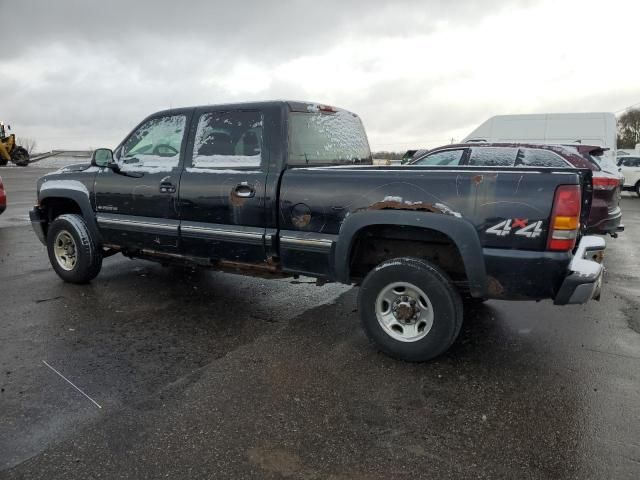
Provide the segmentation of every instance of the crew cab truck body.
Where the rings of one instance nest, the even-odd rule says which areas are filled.
[[[307,275],[323,281],[360,285],[359,310],[366,333],[384,352],[409,361],[427,360],[445,351],[459,334],[464,302],[488,299],[537,300],[553,298],[556,304],[582,303],[599,296],[602,275],[601,258],[606,244],[600,237],[582,236],[582,228],[590,210],[591,179],[589,170],[536,168],[493,169],[488,167],[373,167],[367,140],[361,121],[354,113],[311,103],[281,101],[185,108],[159,112],[148,117],[114,150],[97,149],[90,165],[71,166],[43,177],[38,181],[38,204],[30,213],[33,229],[47,247],[53,269],[66,281],[84,283],[97,276],[103,258],[115,253],[167,263],[175,262],[269,277]]]

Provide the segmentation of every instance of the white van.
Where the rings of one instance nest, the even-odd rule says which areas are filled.
[[[606,112],[595,112],[591,113],[557,113],[510,115],[500,115],[489,118],[464,139],[462,143],[473,142],[537,143],[550,144],[574,144],[595,145],[610,149],[601,158],[601,166],[604,170],[617,173],[616,157],[617,141],[617,124],[615,114]]]

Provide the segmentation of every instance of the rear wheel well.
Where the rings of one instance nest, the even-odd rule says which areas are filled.
[[[468,279],[462,257],[454,241],[444,233],[433,229],[398,225],[373,225],[360,230],[353,242],[349,260],[351,281],[359,284],[366,275],[376,266],[389,259],[403,257],[413,257],[427,260],[436,265],[446,272],[453,282],[463,293],[469,291]]]

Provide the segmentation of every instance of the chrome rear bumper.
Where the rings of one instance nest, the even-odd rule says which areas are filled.
[[[569,272],[562,284],[554,300],[554,304],[558,305],[575,304],[580,304],[585,303],[592,299],[599,300],[604,270],[602,263],[604,252],[606,245],[604,238],[599,236],[585,236],[581,240],[571,261],[568,268]]]

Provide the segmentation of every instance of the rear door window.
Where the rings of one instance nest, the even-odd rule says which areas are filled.
[[[540,149],[524,148],[519,151],[517,165],[528,167],[541,167],[564,168],[568,168],[572,165],[559,155],[552,151],[548,150]]]
[[[247,167],[260,167],[262,160],[262,129],[263,125],[262,114],[256,111],[228,111],[226,112],[208,112],[201,115],[198,122],[193,151],[192,166],[196,168],[224,168]]]
[[[465,151],[464,149],[453,149],[451,150],[447,150],[435,152],[415,162],[415,165],[449,166],[459,165]]]
[[[497,148],[489,147],[473,147],[467,164],[471,166],[503,166],[507,167],[512,166],[515,164],[518,151],[518,148],[504,147]]]

